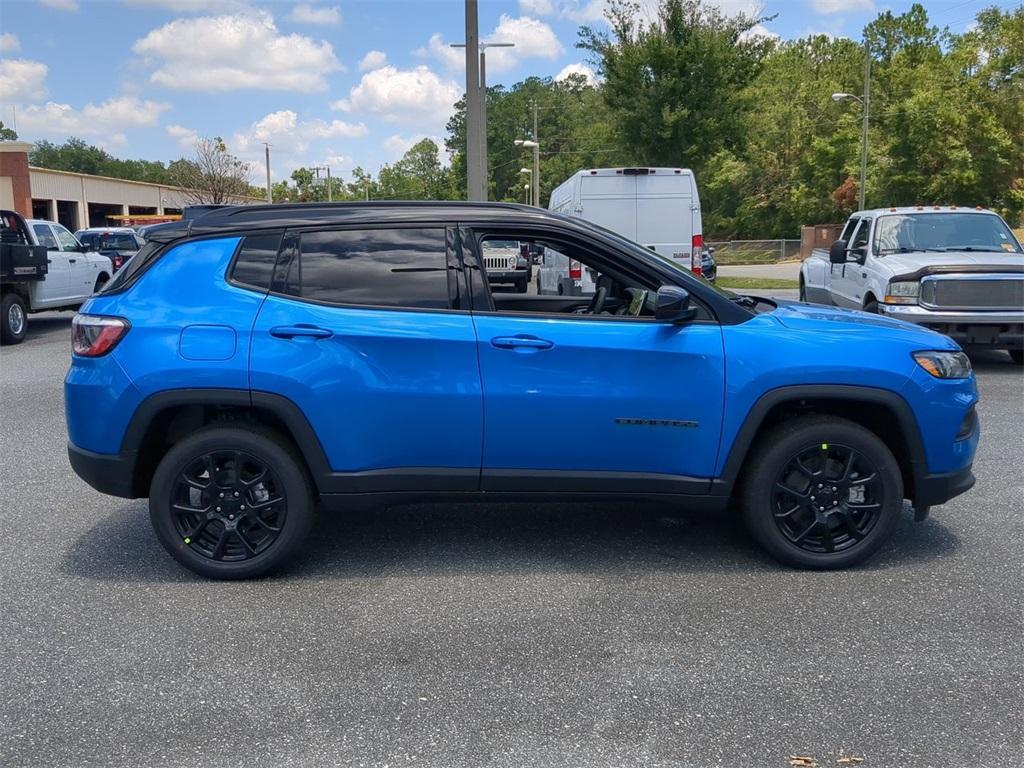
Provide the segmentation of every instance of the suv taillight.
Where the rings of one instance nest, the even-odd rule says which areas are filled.
[[[72,324],[72,348],[75,355],[87,357],[98,357],[109,353],[127,333],[130,328],[130,323],[125,319],[114,317],[107,317],[83,314],[79,314],[74,317]]]
[[[695,275],[700,276],[702,272],[703,240],[702,234],[693,234],[692,239],[691,264],[691,270]]]
[[[579,261],[571,260],[569,262],[569,279],[578,280],[582,279],[582,266]]]

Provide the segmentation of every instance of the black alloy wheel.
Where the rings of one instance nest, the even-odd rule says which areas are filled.
[[[744,464],[740,498],[744,520],[753,538],[780,562],[801,568],[832,569],[847,567],[863,561],[881,547],[894,531],[903,505],[903,484],[900,466],[884,442],[877,435],[861,425],[836,416],[810,415],[789,418],[762,434]]]
[[[773,519],[783,536],[796,547],[812,553],[833,553],[847,550],[866,538],[877,523],[881,514],[884,492],[878,470],[870,460],[850,446],[822,443],[807,448],[794,455],[777,476],[772,499]]]
[[[257,424],[237,426],[229,424],[205,427],[175,444],[159,462],[150,487],[150,514],[155,532],[167,551],[181,564],[200,575],[221,579],[237,579],[264,576],[294,557],[312,526],[314,497],[308,473],[300,454],[287,437]]]
[[[198,456],[179,475],[172,492],[172,508],[175,529],[185,544],[202,557],[227,562],[247,560],[264,552],[276,541],[286,521],[288,504],[286,494],[275,474],[265,463],[250,454],[239,451],[215,451]]]

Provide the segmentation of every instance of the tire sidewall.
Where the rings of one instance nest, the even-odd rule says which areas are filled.
[[[871,556],[890,538],[896,527],[903,504],[903,485],[898,463],[883,442],[869,430],[844,420],[813,420],[785,435],[770,435],[753,458],[756,462],[746,482],[743,497],[743,513],[745,522],[752,535],[773,557],[786,564],[809,569],[834,569],[852,566]],[[855,449],[873,463],[881,476],[883,493],[882,507],[879,519],[864,540],[847,550],[833,554],[808,552],[792,544],[779,529],[774,520],[771,500],[774,483],[785,464],[801,451],[822,443],[840,444]]]
[[[149,503],[151,521],[160,542],[177,561],[194,572],[207,577],[222,579],[239,579],[263,576],[278,568],[297,553],[312,526],[313,518],[313,497],[307,475],[292,452],[283,447],[284,440],[239,427],[209,428],[193,435],[171,448],[158,465],[151,484]],[[238,450],[250,454],[270,467],[285,489],[287,509],[284,527],[278,537],[265,552],[244,561],[223,563],[204,557],[183,542],[174,526],[170,500],[175,480],[188,464],[197,457],[214,450]]]

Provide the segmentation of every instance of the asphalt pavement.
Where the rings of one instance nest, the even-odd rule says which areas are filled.
[[[1024,378],[1004,354],[978,354],[982,437],[975,489],[915,525],[907,512],[892,542],[869,565],[844,572],[808,574],[777,566],[752,546],[733,517],[636,504],[430,505],[321,518],[304,559],[280,578],[221,584],[190,575],[165,555],[150,529],[145,502],[102,497],[76,478],[67,463],[61,385],[68,361],[70,315],[34,318],[25,343],[0,351],[0,648],[0,766],[313,766],[656,766],[784,768],[793,756],[813,756],[821,767],[847,756],[863,757],[865,768],[954,768],[1022,765],[1022,552],[1024,548]]]

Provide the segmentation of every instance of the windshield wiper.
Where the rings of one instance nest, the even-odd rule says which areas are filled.
[[[999,248],[994,248],[970,246],[959,246],[957,247],[948,247],[942,250],[949,252],[1006,252]]]
[[[879,254],[898,253],[906,254],[904,253],[925,252],[943,252],[947,249],[918,247],[910,247],[903,246],[893,249],[884,249],[879,251]]]

